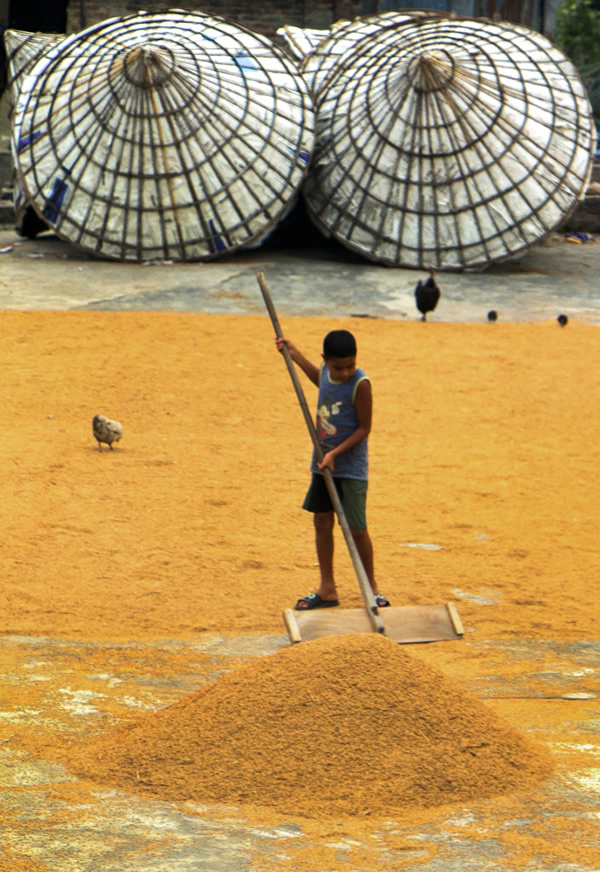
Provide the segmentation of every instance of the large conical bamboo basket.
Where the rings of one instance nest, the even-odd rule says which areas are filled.
[[[480,269],[513,255],[546,237],[563,222],[584,195],[591,172],[595,137],[591,106],[581,81],[569,59],[542,35],[523,26],[486,20],[424,17],[370,33],[334,62],[317,94],[317,150],[304,190],[309,213],[318,227],[361,255],[383,264],[444,270]]]
[[[45,52],[21,82],[13,132],[19,172],[30,202],[61,237],[97,255],[125,260],[208,260],[262,240],[289,209],[306,174],[314,139],[314,111],[309,91],[291,60],[269,40],[225,19],[198,13],[173,10],[163,13],[142,13],[106,21],[65,39]]]

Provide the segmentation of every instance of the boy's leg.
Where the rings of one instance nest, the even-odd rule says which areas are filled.
[[[366,574],[374,594],[378,594],[378,588],[375,580],[374,567],[374,555],[372,541],[368,532],[366,516],[366,504],[368,485],[366,481],[343,480],[342,487],[342,502],[351,533]]]
[[[337,600],[337,594],[334,579],[333,563],[334,549],[334,512],[314,512],[315,543],[320,572],[320,584],[317,594],[324,600]]]

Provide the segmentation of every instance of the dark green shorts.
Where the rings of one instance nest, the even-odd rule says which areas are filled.
[[[335,483],[349,527],[354,530],[363,530],[367,528],[366,517],[366,502],[368,482],[349,479],[334,478]],[[303,502],[302,508],[313,513],[330,512],[334,509],[323,475],[313,474],[311,484]]]

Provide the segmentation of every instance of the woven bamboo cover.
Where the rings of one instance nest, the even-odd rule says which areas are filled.
[[[315,40],[310,49],[304,53],[301,59],[300,68],[307,83],[316,96],[322,88],[333,66],[351,59],[351,55],[358,43],[366,37],[377,35],[385,28],[396,28],[415,19],[429,17],[440,17],[438,12],[411,9],[399,11],[394,10],[354,19],[354,20],[337,22],[319,41]]]
[[[12,94],[18,95],[19,83],[27,69],[51,46],[65,38],[64,35],[36,33],[18,30],[5,30],[4,36],[9,82]]]
[[[30,202],[61,237],[97,255],[125,260],[207,260],[263,239],[290,206],[305,176],[314,140],[314,113],[308,89],[289,58],[270,41],[224,19],[174,10],[163,13],[143,13],[103,22],[52,46],[23,77],[12,131],[19,168]]]
[[[329,37],[330,33],[329,29],[323,29],[303,28],[292,25],[286,25],[276,30],[277,34],[283,38],[288,51],[296,61],[301,61],[309,54],[314,51],[321,41]]]
[[[513,255],[545,237],[569,215],[585,192],[591,171],[595,135],[591,107],[582,83],[569,59],[543,36],[522,26],[484,20],[426,18],[373,32],[340,57],[329,72],[317,102],[317,149],[304,192],[310,216],[321,230],[369,259],[391,265],[446,270],[476,269]]]
[[[18,100],[21,83],[28,69],[32,68],[45,51],[64,37],[53,34],[34,33],[16,30],[7,30],[4,34],[4,42],[6,54],[8,77],[9,99],[9,115],[12,119],[15,106]],[[14,140],[11,139],[11,145],[13,164],[13,202],[16,218],[16,223],[20,224],[20,220],[27,203],[27,195],[16,170],[16,155],[14,151]]]

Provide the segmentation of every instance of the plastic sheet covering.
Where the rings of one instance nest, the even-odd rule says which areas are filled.
[[[319,29],[303,28],[292,25],[285,25],[277,30],[276,33],[283,38],[287,49],[294,59],[298,61],[302,60],[309,54],[315,50],[319,43],[328,37],[331,31],[328,29]]]

